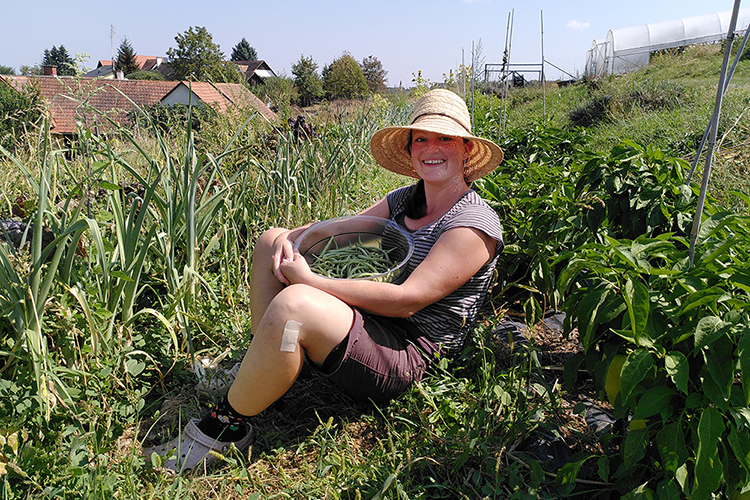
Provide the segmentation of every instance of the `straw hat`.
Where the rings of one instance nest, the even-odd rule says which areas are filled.
[[[412,165],[411,157],[407,149],[407,144],[411,130],[420,130],[469,139],[473,145],[464,168],[464,174],[468,181],[476,180],[495,169],[503,161],[503,152],[494,142],[472,135],[470,115],[463,99],[453,92],[445,89],[436,89],[426,93],[416,103],[410,125],[387,127],[376,132],[371,139],[371,151],[377,162],[386,169],[409,177],[419,178]]]

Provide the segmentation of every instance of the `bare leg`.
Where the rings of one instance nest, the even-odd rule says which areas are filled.
[[[250,416],[258,414],[285,393],[297,378],[303,365],[306,353],[315,364],[322,364],[332,349],[346,337],[353,322],[354,313],[350,306],[329,294],[308,286],[298,284],[284,288],[273,297],[266,307],[259,323],[253,322],[253,338],[234,382],[228,393],[228,400],[232,407],[241,414]],[[285,323],[290,320],[301,323],[297,347],[294,352],[281,351],[281,345]]]
[[[256,243],[253,252],[251,275],[250,305],[252,322],[251,333],[255,334],[268,306],[273,299],[285,286],[274,276],[272,268],[272,245],[276,237],[286,230],[282,228],[273,228],[263,233]]]

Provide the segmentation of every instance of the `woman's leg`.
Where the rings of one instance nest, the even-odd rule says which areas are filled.
[[[276,293],[266,306],[259,324],[253,315],[253,337],[235,380],[228,394],[228,401],[235,410],[241,414],[251,416],[259,413],[287,392],[299,374],[307,354],[312,362],[321,365],[333,348],[346,338],[353,322],[354,314],[350,306],[331,295],[309,286],[297,284],[289,286]],[[299,333],[293,345],[295,351],[281,347],[285,328],[290,321],[299,324]],[[255,272],[255,260],[252,267]]]
[[[275,238],[287,230],[282,228],[273,228],[264,232],[257,241],[253,250],[251,273],[250,302],[252,324],[251,331],[254,336],[268,306],[273,299],[285,286],[274,276],[272,266],[272,246]]]

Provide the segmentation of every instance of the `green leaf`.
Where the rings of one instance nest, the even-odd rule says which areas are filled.
[[[750,406],[750,333],[749,335],[746,328],[745,333],[739,340],[737,350],[741,372],[742,386],[746,404]]]
[[[688,457],[688,453],[685,441],[685,435],[678,422],[674,422],[665,426],[657,433],[656,438],[657,448],[661,458],[663,467],[667,470],[676,473],[677,469],[687,462]]]
[[[586,356],[583,352],[579,352],[570,357],[565,363],[563,373],[564,381],[569,388],[574,388],[580,366],[584,361]]]
[[[588,291],[579,304],[578,323],[579,331],[584,348],[590,345],[594,333],[598,324],[597,312],[599,307],[609,298],[611,290],[609,285],[597,287]]]
[[[724,322],[719,318],[715,316],[705,316],[699,320],[695,333],[695,350],[696,354],[698,351],[726,333],[731,329],[731,323]]]
[[[122,271],[118,270],[114,270],[109,272],[110,276],[118,278],[127,282],[134,282],[134,280],[132,279],[126,274]]]
[[[118,191],[122,189],[122,187],[116,184],[106,181],[100,181],[99,183],[99,187],[106,190],[113,191]]]
[[[661,500],[674,499],[680,498],[681,492],[679,484],[673,479],[665,479],[661,481],[657,487],[657,498]]]
[[[598,472],[599,477],[604,481],[609,481],[610,472],[610,468],[609,457],[603,456],[597,460]]]
[[[130,358],[126,363],[126,369],[129,374],[136,376],[140,374],[145,368],[145,363],[137,360],[138,359]]]
[[[734,377],[734,370],[735,364],[732,358],[732,353],[733,345],[727,334],[715,339],[710,346],[703,350],[703,354],[706,362],[707,369],[720,392],[723,400],[728,401]]]
[[[640,460],[644,458],[649,439],[649,432],[648,428],[643,428],[641,429],[631,429],[626,436],[623,446],[623,454],[624,466],[629,469],[632,469]]]
[[[649,373],[654,367],[654,362],[651,354],[646,349],[640,349],[629,354],[623,367],[620,382],[620,393],[624,404],[628,401],[631,395],[640,382],[649,375]]]
[[[689,364],[686,356],[682,353],[678,351],[672,351],[665,356],[665,366],[667,373],[680,391],[688,395],[689,368]]]
[[[686,313],[706,304],[713,304],[721,298],[726,292],[718,287],[713,287],[697,291],[690,294],[685,300],[677,316],[681,316]]]
[[[709,499],[718,488],[721,482],[723,471],[723,466],[719,456],[717,444],[725,428],[722,416],[716,408],[709,407],[702,412],[698,426],[698,450],[696,458],[694,487],[691,498],[696,500]]]
[[[588,459],[593,457],[593,455],[589,455],[580,460],[567,463],[561,467],[557,473],[556,480],[556,484],[563,492],[568,493],[572,491],[575,486],[576,479],[582,466]]]
[[[647,390],[640,398],[633,416],[633,420],[645,419],[662,411],[669,406],[670,400],[674,393],[672,389],[663,385],[659,385]]]
[[[733,425],[730,425],[731,429],[728,437],[728,441],[737,459],[742,465],[746,471],[750,472],[750,435],[748,435],[747,431],[743,432],[738,432],[737,428]]]
[[[629,277],[624,288],[624,293],[630,319],[631,327],[636,344],[639,344],[639,338],[646,330],[650,306],[648,289],[639,281],[632,281]]]
[[[530,295],[524,304],[524,308],[525,320],[528,325],[535,325],[541,320],[543,313],[541,304],[537,300],[534,295]]]

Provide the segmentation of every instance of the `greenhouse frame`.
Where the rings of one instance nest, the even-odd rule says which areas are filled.
[[[661,50],[702,43],[715,43],[727,37],[732,11],[726,11],[625,28],[609,30],[605,39],[595,39],[587,53],[585,76],[591,78],[630,72],[648,64],[651,53]],[[739,9],[735,33],[744,34],[750,23],[750,8]]]

